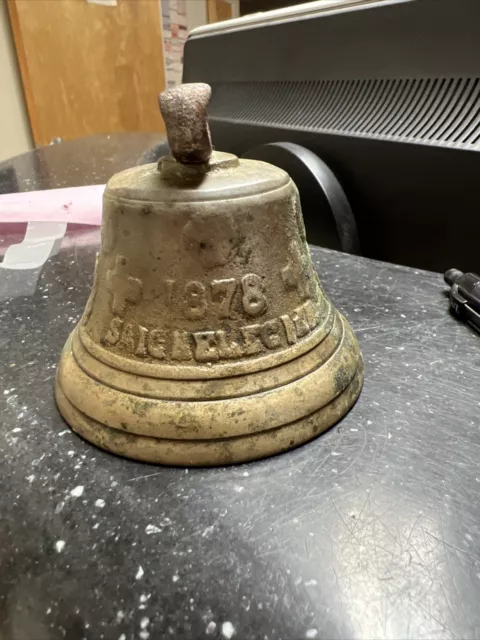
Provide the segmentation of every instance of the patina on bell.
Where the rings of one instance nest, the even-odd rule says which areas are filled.
[[[170,89],[160,99],[172,153],[155,164],[140,166],[114,175],[105,190],[101,250],[97,261],[93,288],[82,318],[65,345],[57,372],[56,401],[63,416],[77,433],[97,445],[123,456],[170,465],[213,465],[246,461],[281,452],[312,439],[340,419],[354,403],[362,388],[363,366],[358,344],[347,322],[326,297],[314,269],[308,249],[297,189],[286,172],[263,162],[242,159],[212,150],[206,112],[210,94],[209,85],[193,84]]]

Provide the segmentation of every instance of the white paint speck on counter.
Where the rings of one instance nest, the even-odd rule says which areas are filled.
[[[95,507],[99,508],[103,508],[105,505],[105,500],[103,499],[97,499],[95,502]]]
[[[61,553],[65,547],[65,543],[66,544],[64,540],[57,540],[55,544],[55,548],[58,553]]]
[[[32,474],[30,475],[25,479],[27,479],[29,483],[31,483],[35,480],[35,476],[36,475]]]
[[[210,621],[207,626],[206,629],[206,633],[207,635],[211,635],[215,632],[217,624],[213,621]]]
[[[150,623],[150,621],[148,617],[143,617],[140,621],[140,625],[141,629],[146,629]]]
[[[78,486],[71,490],[70,493],[71,496],[76,498],[82,496],[84,492],[84,486],[82,485],[78,485]]]
[[[135,577],[138,581],[140,579],[144,576],[144,571],[142,567],[143,566],[139,566]]]
[[[157,533],[161,533],[162,529],[156,526],[156,525],[148,524],[145,529],[145,533],[148,535],[151,535]]]
[[[233,625],[230,621],[225,621],[222,625],[221,631],[223,636],[228,639],[228,640],[232,638],[235,633],[235,629]]]
[[[146,630],[142,630],[139,634],[140,639],[143,640],[148,640],[148,639],[150,635],[148,631]]]
[[[121,634],[118,639],[119,640],[126,640],[126,636],[125,634]]]
[[[306,637],[308,640],[312,640],[317,637],[318,633],[318,632],[316,628],[311,628],[306,631]]]
[[[180,576],[177,574],[175,574],[172,576],[172,580],[175,584],[178,580],[179,582]]]
[[[119,610],[116,615],[116,623],[119,624],[123,621],[124,617],[124,612],[121,610]]]
[[[235,485],[234,488],[234,490],[238,493],[242,492],[244,489],[244,487],[239,485]]]

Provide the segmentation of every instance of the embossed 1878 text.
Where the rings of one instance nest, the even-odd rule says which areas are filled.
[[[267,302],[264,292],[264,288],[261,278],[255,274],[248,274],[239,279],[232,278],[212,280],[206,287],[202,282],[193,280],[186,283],[183,288],[174,280],[165,280],[165,286],[168,303],[172,303],[175,298],[179,301],[184,315],[187,319],[193,320],[203,318],[209,309],[213,309],[220,318],[227,318],[231,315],[233,299],[238,290],[240,294],[242,307],[245,314],[251,317],[257,317],[263,314],[267,308]]]

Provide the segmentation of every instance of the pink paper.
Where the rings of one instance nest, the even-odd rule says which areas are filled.
[[[85,186],[8,194],[0,194],[0,222],[18,223],[33,222],[63,222],[97,226],[101,225],[102,207],[102,197],[106,185]]]

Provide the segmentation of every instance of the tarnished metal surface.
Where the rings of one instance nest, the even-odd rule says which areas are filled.
[[[168,141],[171,148],[173,157],[178,161],[184,163],[199,164],[208,162],[212,152],[212,146],[207,117],[207,109],[211,94],[211,89],[209,85],[202,83],[191,83],[178,86],[163,92],[159,98],[160,109],[166,125]]]
[[[66,344],[58,370],[56,396],[60,410],[73,429],[96,444],[125,456],[166,464],[204,465],[230,463],[263,457],[296,446],[328,428],[348,411],[360,392],[363,376],[361,354],[350,327],[324,295],[310,258],[296,187],[284,171],[267,164],[216,152],[202,167],[184,164],[170,158],[115,175],[105,191],[101,251],[98,258],[93,289],[82,320]]]

